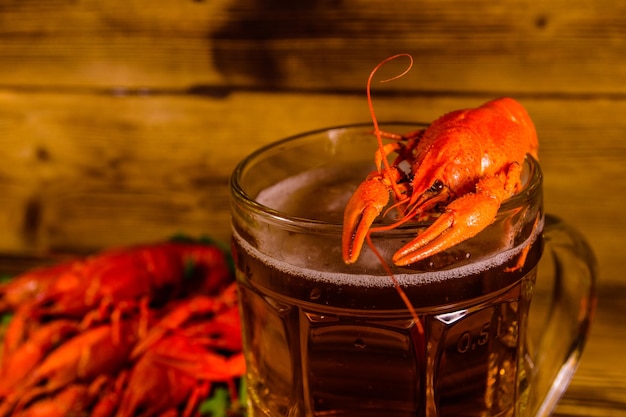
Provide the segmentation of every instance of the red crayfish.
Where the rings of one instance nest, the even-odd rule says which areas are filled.
[[[349,264],[357,260],[365,240],[371,247],[370,233],[392,229],[414,219],[423,220],[443,206],[443,211],[429,227],[397,251],[391,258],[396,265],[403,266],[417,262],[454,246],[476,235],[492,223],[502,202],[518,192],[523,163],[528,154],[537,159],[538,141],[534,125],[523,106],[512,98],[501,98],[490,101],[477,108],[453,111],[432,122],[426,129],[403,135],[380,132],[374,113],[370,93],[372,76],[384,63],[401,56],[412,57],[402,53],[384,60],[371,73],[368,82],[368,101],[379,146],[375,156],[377,167],[361,184],[348,202],[345,210],[342,242],[343,260]],[[372,227],[373,223],[388,205],[390,194],[394,200],[393,207],[400,208],[402,216],[391,225]],[[387,158],[393,152],[399,154],[391,164]],[[383,137],[396,140],[388,144],[383,144]],[[400,164],[409,164],[409,173],[401,168]]]
[[[0,286],[0,306],[4,312],[13,312],[13,317],[5,331],[0,378],[0,416],[17,415],[64,415],[69,410],[75,415],[95,416],[172,415],[195,416],[200,402],[210,394],[213,384],[222,383],[230,390],[232,400],[236,402],[235,380],[243,375],[245,368],[242,352],[240,327],[235,285],[230,263],[223,250],[212,244],[173,241],[157,244],[110,250],[100,254],[25,273]]]

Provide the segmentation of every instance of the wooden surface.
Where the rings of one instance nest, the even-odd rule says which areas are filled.
[[[621,262],[626,244],[626,223],[623,209],[626,186],[626,2],[603,0],[510,0],[506,2],[449,0],[399,1],[340,0],[326,1],[249,0],[161,1],[158,7],[148,0],[71,0],[0,1],[0,232],[0,246],[6,270],[49,253],[93,251],[104,247],[164,238],[176,233],[207,234],[226,241],[229,237],[228,178],[237,161],[257,147],[288,135],[331,125],[369,121],[364,91],[367,74],[381,59],[401,51],[413,54],[417,64],[405,78],[374,87],[375,104],[381,120],[429,121],[449,110],[477,105],[493,97],[510,94],[524,104],[535,121],[540,138],[540,159],[545,175],[545,207],[581,230],[596,251],[601,276],[597,319],[579,371],[558,410],[558,416],[626,416],[626,360],[621,353],[626,330],[620,315],[626,290]],[[389,74],[397,72],[402,63],[388,67]]]

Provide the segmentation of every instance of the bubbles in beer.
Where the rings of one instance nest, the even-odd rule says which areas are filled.
[[[354,341],[354,346],[358,349],[365,349],[367,346],[365,342],[361,339],[359,338]]]
[[[317,287],[314,287],[310,292],[309,298],[312,300],[316,300],[320,298],[321,294],[321,290]]]

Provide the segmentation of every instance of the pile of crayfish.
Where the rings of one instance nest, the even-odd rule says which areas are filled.
[[[0,416],[198,416],[200,403],[220,387],[230,393],[231,406],[237,403],[237,386],[245,370],[236,293],[231,265],[225,252],[217,245],[185,241],[172,241],[126,248],[112,249],[99,254],[25,272],[0,286],[0,311],[12,316],[5,328],[0,376]]]

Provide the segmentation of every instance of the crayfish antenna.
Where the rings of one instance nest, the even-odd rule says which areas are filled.
[[[391,268],[380,253],[373,243],[369,234],[368,234],[366,239],[368,245],[379,261],[387,273],[400,297],[410,313],[417,327],[419,335],[424,336],[424,329],[420,319],[415,309],[406,293],[401,286]]]
[[[377,117],[375,112],[371,95],[371,86],[374,76],[381,67],[387,63],[398,58],[403,57],[409,58],[409,65],[404,71],[397,75],[388,79],[383,80],[380,82],[388,82],[402,77],[409,72],[413,65],[413,57],[409,54],[402,53],[404,54],[398,54],[387,58],[379,63],[371,72],[368,78],[366,90],[367,90],[367,96],[368,106],[374,127],[374,131],[377,139],[380,155],[386,155],[385,147],[382,141],[383,133],[380,129]],[[387,159],[387,158],[381,158],[386,172],[390,172],[391,168]],[[395,183],[392,181],[391,186],[397,196],[400,194]],[[380,173],[381,169],[379,166],[379,173]]]
[[[388,62],[401,57],[407,57],[410,61],[408,67],[398,75],[380,82],[388,82],[404,76],[413,66],[413,57],[408,54],[397,54],[382,61],[371,71],[367,83],[367,99],[375,134],[378,144],[378,149],[374,156],[376,168],[357,189],[348,202],[344,214],[344,224],[342,236],[342,256],[346,264],[353,264],[358,258],[365,241],[377,258],[391,280],[395,289],[408,309],[416,327],[418,340],[417,347],[420,358],[424,358],[425,350],[424,342],[425,336],[424,328],[418,315],[408,296],[398,281],[391,268],[382,256],[371,240],[371,232],[392,229],[411,219],[405,215],[392,225],[388,225],[372,228],[372,224],[383,211],[389,202],[389,193],[393,192],[395,199],[394,204],[385,211],[385,216],[392,208],[398,208],[407,202],[405,185],[399,185],[400,180],[406,180],[406,175],[399,170],[396,165],[399,158],[407,161],[412,159],[407,156],[402,144],[383,145],[382,137],[405,141],[405,137],[389,134],[380,130],[371,95],[371,86],[373,78],[377,71]],[[393,152],[401,153],[392,166],[388,159],[388,155]],[[422,135],[421,131],[414,134],[411,143],[415,143]]]

